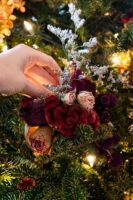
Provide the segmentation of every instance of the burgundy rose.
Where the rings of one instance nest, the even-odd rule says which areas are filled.
[[[65,123],[66,116],[68,111],[69,107],[68,105],[64,104],[55,96],[52,96],[48,97],[45,101],[44,107],[45,117],[48,124],[52,127],[56,129],[62,133],[63,135],[63,132],[66,136],[67,137],[72,137],[73,131],[72,132],[72,127],[69,127],[67,123]],[[64,133],[63,131],[64,129]]]
[[[20,114],[20,118],[25,121],[28,125],[32,126],[45,125],[46,123],[44,113],[44,99],[38,99],[26,98],[21,101]]]
[[[50,110],[59,105],[62,103],[58,98],[59,97],[57,97],[53,95],[50,96],[45,99],[45,107]]]
[[[113,136],[101,141],[98,143],[98,147],[99,149],[103,149],[108,150],[112,148],[113,146],[118,144],[120,140],[120,136],[115,134],[114,136],[113,134]]]
[[[109,94],[110,98],[110,108],[115,107],[117,105],[118,101],[118,99],[115,94]]]
[[[72,116],[75,115],[75,119],[73,120],[77,120],[74,122],[77,124],[88,124],[88,114],[87,110],[86,110],[79,105],[80,104],[76,104],[72,106],[69,108],[69,111],[67,117],[70,118],[74,117]]]
[[[109,165],[115,170],[120,169],[118,168],[122,165],[123,161],[121,154],[117,152],[116,151],[113,147],[119,143],[120,139],[119,135],[115,135],[117,134],[113,135],[113,136],[102,141],[99,141],[97,144],[98,151],[100,155],[105,156],[105,157],[107,160]]]
[[[63,104],[60,105],[56,107],[55,108],[53,112],[53,117],[55,120],[56,118],[58,122],[59,121],[61,120],[61,121],[65,118],[67,111],[69,107],[67,105]],[[55,121],[56,124],[56,120]]]
[[[122,155],[119,153],[115,151],[110,155],[108,157],[108,163],[114,170],[118,170],[123,163]]]
[[[76,89],[76,92],[79,93],[81,91],[89,91],[93,93],[94,95],[96,91],[96,86],[94,82],[92,80],[85,78],[83,79],[73,79],[71,82],[71,84],[72,90]]]
[[[100,110],[106,108],[111,108],[116,106],[117,102],[117,98],[115,94],[100,94],[96,99],[96,109]]]
[[[99,102],[98,101],[99,105],[100,105],[104,107],[109,107],[110,103],[110,98],[109,94],[103,94],[99,95],[97,99]]]
[[[65,117],[65,112],[68,106],[68,105],[63,104],[66,106],[62,107],[63,103],[55,96],[51,96],[47,98],[46,99],[44,105],[44,111],[46,120],[48,124],[54,127],[56,126],[56,118],[58,121],[61,120]]]
[[[63,135],[66,137],[72,137],[75,129],[77,125],[82,124],[88,124],[88,112],[79,105],[77,104],[76,104],[72,106],[69,106],[68,112],[66,114],[64,120],[60,121],[61,122],[60,125],[59,130],[62,134]],[[58,123],[57,121],[57,125],[58,127]]]
[[[78,104],[72,105],[72,106],[64,104],[64,103],[57,99],[59,98],[52,96],[50,97],[48,97],[45,102],[45,105],[44,109],[45,115],[46,120],[49,125],[57,130],[63,135],[66,137],[71,138],[75,129],[75,127],[79,124],[88,124],[88,112],[84,109]]]
[[[61,105],[62,105],[62,103],[56,96],[52,95],[45,99],[44,108],[45,117],[48,124],[52,127],[56,126],[55,125],[55,121],[54,112],[55,108],[56,108]]]
[[[26,177],[25,177],[20,181],[21,182],[17,184],[17,188],[20,190],[24,191],[25,190],[32,190],[33,188],[36,184],[36,183],[35,179]]]
[[[99,114],[101,123],[108,123],[110,121],[111,117],[110,113],[108,112],[110,111],[105,111],[107,110],[104,111]]]
[[[81,71],[78,69],[76,70],[75,71],[72,76],[71,79],[72,82],[74,79],[79,79],[79,76],[83,75]]]
[[[98,115],[96,111],[92,110],[89,112],[88,121],[88,123],[92,125],[94,129],[95,130],[99,128],[100,124],[100,120]]]

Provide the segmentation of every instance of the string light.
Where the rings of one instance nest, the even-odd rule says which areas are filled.
[[[32,23],[28,22],[29,21],[25,21],[23,22],[25,30],[32,34],[33,34],[33,27]]]
[[[35,49],[38,49],[40,47],[36,44],[34,44],[31,46]]]
[[[89,155],[88,156],[87,154],[86,159],[91,167],[93,167],[96,160],[96,156],[91,154]]]
[[[112,61],[114,65],[119,65],[120,63],[120,57],[116,56],[118,55],[113,55],[112,57]]]
[[[106,16],[111,16],[113,14],[109,12],[107,12],[103,15]]]
[[[133,193],[127,192],[129,191],[124,191],[123,195],[124,193],[124,197],[123,200],[133,200]]]
[[[37,22],[37,18],[33,16],[31,18],[33,22]]]
[[[114,54],[110,56],[110,60],[112,63],[114,67],[116,67],[121,68],[125,70],[126,69],[130,66],[131,62],[131,56],[130,51],[122,51],[124,52],[120,52],[114,53]]]
[[[2,50],[3,52],[8,50],[8,47],[5,43],[2,47]]]
[[[117,39],[119,35],[119,33],[115,33],[114,35],[114,39],[115,37]]]

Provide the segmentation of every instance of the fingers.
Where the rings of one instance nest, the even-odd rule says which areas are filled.
[[[40,84],[42,85],[44,84],[48,85],[47,84],[57,85],[59,84],[59,80],[58,82],[57,79],[51,76],[46,70],[39,66],[36,65],[34,66],[25,72],[25,76],[26,74],[29,78],[30,77],[36,81]]]
[[[61,69],[60,68],[54,59],[50,56],[46,54],[32,48],[26,45],[22,44],[21,44],[12,49],[12,52],[14,52],[18,59],[15,60],[18,60],[21,64],[21,69],[26,72],[35,65],[37,65],[46,69],[44,70],[47,71],[50,75],[56,79],[59,84],[59,78],[62,73]],[[18,55],[15,53],[19,52],[19,54]],[[16,66],[19,66],[17,63]],[[21,55],[20,53],[21,51]]]
[[[46,71],[59,82],[59,78],[62,73],[62,71],[54,59],[50,56],[46,54],[36,50],[29,47],[28,46],[27,53],[29,54],[29,58],[27,63],[26,66],[25,70],[31,68],[35,65],[41,66],[41,67],[45,68]]]
[[[43,96],[46,97],[53,94],[53,93],[46,88],[40,85],[35,84],[35,82],[30,79],[30,80],[25,78],[25,86],[23,92],[24,93],[32,97],[34,97],[34,98]]]
[[[43,52],[38,52],[38,55],[37,64],[43,67],[54,76],[59,77],[62,73],[61,69],[60,68],[56,62],[52,57],[42,53]]]
[[[59,84],[59,80],[60,82],[59,77],[61,76],[62,72],[60,68],[53,58],[47,55],[40,52],[39,53],[39,59],[37,60],[37,64],[43,67],[45,70],[46,71],[53,77],[58,81],[58,85]]]

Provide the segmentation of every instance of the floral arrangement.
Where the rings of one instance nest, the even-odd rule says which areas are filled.
[[[14,9],[18,9],[22,12],[25,12],[25,9],[24,4],[25,4],[23,0],[1,0],[0,3],[0,41],[2,41],[4,37],[5,36],[9,36],[11,32],[10,33],[10,29],[12,29],[13,25],[13,21],[17,18],[15,17],[17,16],[13,15]]]
[[[23,99],[21,103],[20,116],[28,125],[25,130],[25,136],[28,146],[31,148],[35,155],[51,154],[53,143],[57,140],[59,135],[61,135],[66,138],[72,140],[77,137],[76,132],[77,126],[84,125],[92,128],[95,134],[100,127],[105,124],[113,126],[111,122],[111,113],[113,109],[117,109],[116,107],[118,103],[118,87],[130,87],[128,80],[128,73],[127,71],[122,74],[118,74],[109,66],[90,66],[90,60],[85,58],[96,44],[97,46],[97,40],[95,37],[79,46],[76,42],[78,29],[84,24],[85,20],[80,18],[81,10],[75,8],[74,4],[70,3],[68,6],[68,10],[71,15],[71,19],[74,23],[75,29],[75,33],[70,30],[62,30],[51,25],[48,25],[48,30],[60,38],[64,49],[67,56],[68,64],[64,70],[63,74],[61,76],[61,84],[57,87],[50,85],[45,85],[48,89],[53,91],[55,95],[50,96],[43,98],[34,99],[30,98]],[[118,134],[112,134],[107,137],[103,138],[103,140],[98,141],[96,145],[100,154],[105,156],[109,164],[115,168],[119,168],[122,163],[122,156],[114,150],[114,146],[119,142],[120,138]]]

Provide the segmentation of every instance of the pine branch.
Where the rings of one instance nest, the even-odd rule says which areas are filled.
[[[62,183],[62,200],[85,200],[89,199],[89,192],[88,194],[87,189],[86,187],[82,181],[80,177],[82,176],[82,169],[80,168],[71,168],[67,170],[66,171],[63,178]]]

